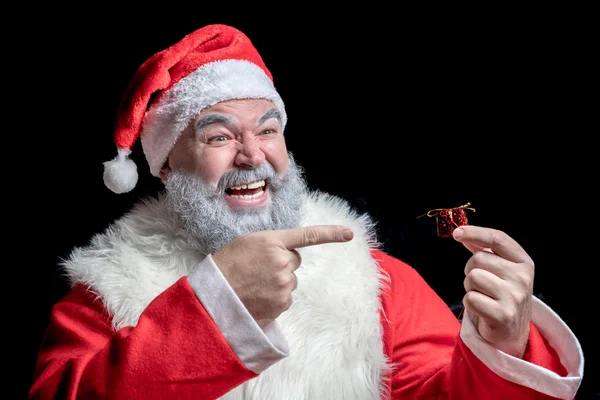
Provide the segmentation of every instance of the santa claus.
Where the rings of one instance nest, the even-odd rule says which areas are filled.
[[[454,230],[454,238],[474,253],[465,267],[465,316],[461,322],[412,267],[380,250],[370,217],[355,213],[345,201],[330,194],[310,191],[286,145],[284,133],[287,120],[285,106],[273,83],[273,77],[248,37],[230,26],[212,25],[199,29],[147,60],[138,70],[122,101],[114,134],[118,155],[105,164],[104,183],[117,194],[132,190],[138,179],[137,168],[129,156],[134,143],[140,139],[151,173],[164,182],[164,193],[144,200],[85,246],[74,250],[63,265],[73,289],[54,307],[36,367],[30,398],[191,399],[453,399],[573,399],[582,380],[583,358],[576,336],[550,308],[532,295],[534,262],[508,234],[489,228],[467,225]]]

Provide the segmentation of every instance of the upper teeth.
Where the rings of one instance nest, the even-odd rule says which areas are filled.
[[[265,182],[264,180],[260,180],[248,184],[244,184],[236,186],[232,186],[229,188],[235,190],[248,189],[253,189],[265,186]]]

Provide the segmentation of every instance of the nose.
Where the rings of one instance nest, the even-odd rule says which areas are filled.
[[[261,150],[259,141],[254,138],[246,138],[241,145],[241,147],[236,156],[235,160],[235,164],[241,168],[255,168],[261,165],[265,160],[265,153]]]

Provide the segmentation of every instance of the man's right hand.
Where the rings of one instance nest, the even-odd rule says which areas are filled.
[[[275,319],[292,305],[292,292],[297,286],[297,279],[294,271],[301,265],[301,255],[295,250],[298,248],[329,243],[344,242],[353,239],[353,232],[348,228],[343,226],[329,225],[319,225],[307,227],[279,230],[262,231],[248,234],[236,238],[213,255],[213,260],[222,272],[232,288],[256,321],[262,325]]]

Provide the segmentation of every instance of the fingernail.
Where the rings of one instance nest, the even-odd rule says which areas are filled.
[[[353,233],[350,229],[346,228],[343,231],[343,238],[346,240],[351,240],[353,237]]]
[[[462,237],[464,233],[464,230],[460,228],[456,228],[453,232],[453,237],[456,239],[458,239]]]

